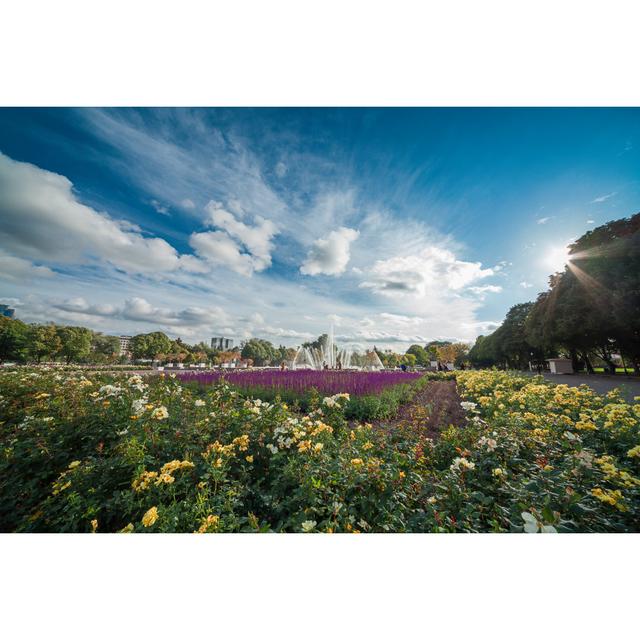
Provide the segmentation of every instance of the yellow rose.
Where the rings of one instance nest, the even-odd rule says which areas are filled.
[[[145,527],[149,527],[153,525],[157,521],[158,517],[158,509],[154,506],[147,511],[144,515],[142,519],[142,523]]]

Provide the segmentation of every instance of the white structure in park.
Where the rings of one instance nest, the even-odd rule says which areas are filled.
[[[130,354],[130,345],[132,336],[119,336],[119,354],[120,356],[124,355],[129,356]]]
[[[571,359],[565,358],[554,358],[546,360],[549,364],[551,374],[570,374],[574,373]]]
[[[292,369],[308,369],[321,370],[326,368],[331,369],[353,369],[373,371],[382,369],[383,365],[375,350],[366,350],[362,353],[350,347],[340,347],[335,343],[333,325],[332,325],[326,341],[318,348],[300,347],[297,352],[292,364]]]

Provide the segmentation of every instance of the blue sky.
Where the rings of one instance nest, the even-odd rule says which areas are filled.
[[[241,340],[254,335],[291,346],[327,330],[332,321],[341,341],[403,349],[412,343],[438,338],[469,340],[496,327],[512,304],[531,300],[546,287],[548,275],[563,265],[563,247],[593,226],[640,211],[640,109],[444,109],[0,109],[0,298],[15,305],[21,319],[86,325],[109,333],[138,333],[160,329],[191,342],[221,334]]]

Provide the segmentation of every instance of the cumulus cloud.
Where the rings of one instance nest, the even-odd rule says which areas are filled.
[[[309,251],[306,259],[300,267],[300,272],[306,275],[318,275],[322,274],[335,276],[343,274],[350,259],[350,244],[358,238],[359,234],[357,230],[345,227],[340,228],[330,232],[327,237],[316,240]]]
[[[71,182],[64,176],[44,170],[34,165],[16,161],[0,152],[0,242],[25,258],[47,260],[60,263],[75,264],[90,262],[106,262],[128,273],[153,273],[174,271],[193,264],[181,262],[178,252],[163,239],[145,237],[130,224],[112,219],[107,213],[99,212],[78,201]]]
[[[386,296],[412,295],[423,296],[435,289],[441,290],[459,291],[478,280],[494,275],[496,270],[491,268],[483,269],[481,263],[458,260],[452,251],[436,247],[427,247],[418,254],[391,258],[377,261],[370,270],[367,279],[358,286]]]
[[[271,265],[272,240],[277,232],[276,224],[257,215],[254,227],[236,219],[235,215],[223,208],[222,203],[210,201],[205,208],[208,214],[207,223],[219,230],[193,233],[190,238],[190,244],[200,257],[213,264],[225,266],[243,275],[250,275],[255,271],[262,271]]]
[[[47,278],[53,276],[54,272],[47,267],[34,265],[28,260],[1,253],[0,254],[0,276],[5,279],[19,282],[33,279],[34,278]]]

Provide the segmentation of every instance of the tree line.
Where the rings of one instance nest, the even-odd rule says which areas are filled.
[[[586,233],[570,245],[567,264],[563,271],[550,276],[548,290],[540,293],[535,301],[516,305],[509,310],[502,325],[490,335],[479,336],[469,354],[469,360],[477,366],[496,366],[525,369],[530,361],[536,365],[548,358],[562,356],[571,358],[575,370],[593,372],[596,366],[603,366],[610,373],[615,373],[618,365],[634,367],[636,373],[640,373],[640,212],[631,217],[609,222]]]
[[[277,347],[265,340],[252,339],[229,351],[222,351],[212,348],[204,342],[190,345],[178,338],[174,340],[161,331],[135,335],[130,340],[128,354],[120,354],[120,338],[77,326],[64,326],[53,324],[27,324],[20,320],[0,316],[0,362],[37,363],[57,361],[66,363],[91,364],[123,364],[132,360],[139,361],[144,360],[164,362],[221,364],[230,361],[242,359],[259,366],[278,365],[283,361],[292,361],[297,350],[281,345]]]

